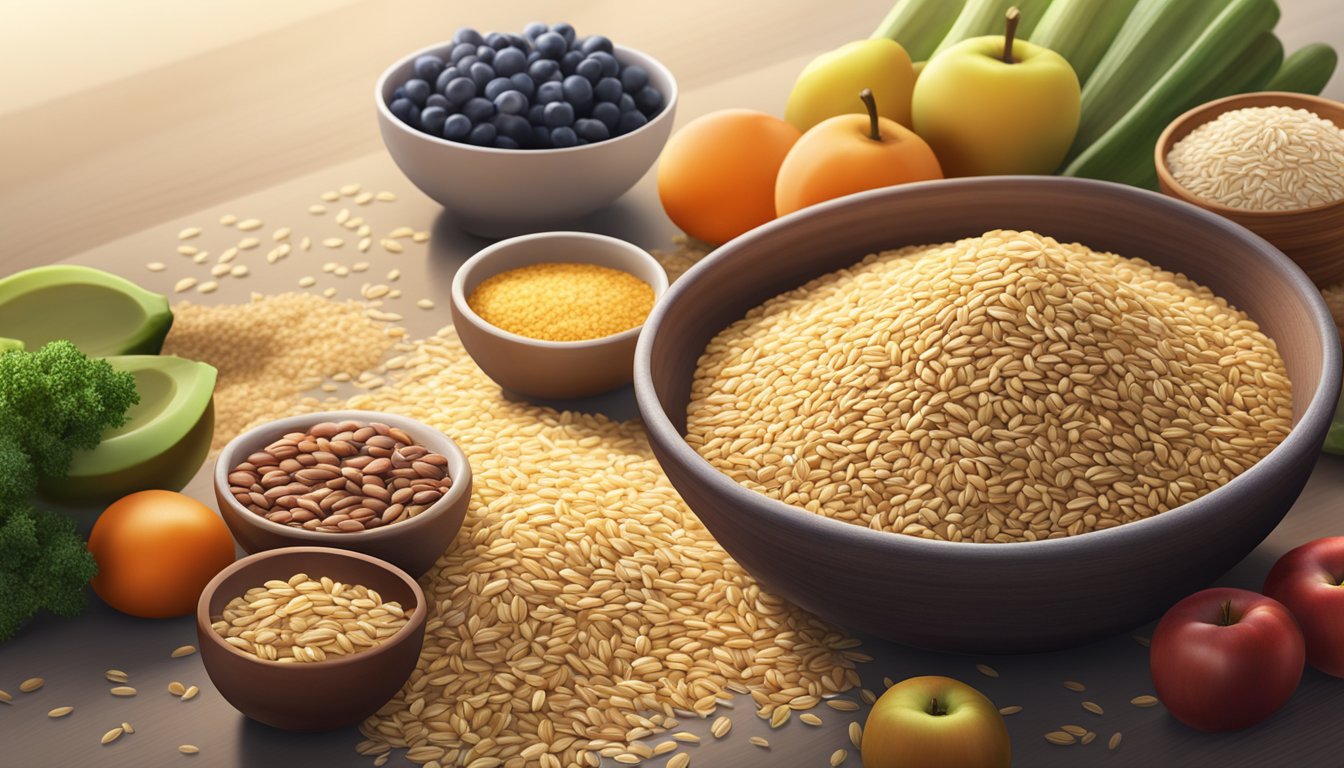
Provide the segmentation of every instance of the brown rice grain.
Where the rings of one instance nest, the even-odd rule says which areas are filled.
[[[1122,740],[1122,733],[1118,731],[1113,733],[1108,742],[1108,749],[1112,751],[1118,749]]]

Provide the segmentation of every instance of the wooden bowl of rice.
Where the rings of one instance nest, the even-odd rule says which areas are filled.
[[[836,623],[905,644],[945,651],[1030,652],[1065,647],[1132,628],[1156,617],[1177,600],[1217,579],[1259,544],[1292,506],[1315,464],[1340,391],[1341,353],[1335,326],[1318,291],[1301,270],[1268,243],[1224,218],[1157,193],[1100,181],[1052,177],[985,177],[911,184],[866,192],[815,206],[765,225],[719,248],[674,284],[647,320],[635,355],[635,390],[652,447],[673,486],[726,550],[772,591]],[[1027,230],[1183,273],[1244,314],[1275,344],[1292,391],[1285,405],[1286,434],[1256,462],[1215,490],[1150,517],[1075,535],[1007,543],[942,540],[881,529],[811,511],[747,487],[710,462],[688,440],[689,411],[702,357],[720,334],[746,317],[763,303],[889,248],[956,241],[1000,229]],[[793,333],[809,348],[826,347],[783,312],[774,326],[787,347]],[[786,369],[744,365],[730,374],[750,384]],[[733,447],[748,457],[760,447],[734,436]],[[1144,367],[1126,368],[1141,378]],[[817,369],[818,381],[833,371]]]
[[[1200,127],[1238,110],[1278,107],[1306,110],[1344,130],[1344,104],[1323,97],[1287,92],[1260,92],[1234,95],[1206,103],[1176,118],[1164,131],[1155,147],[1155,163],[1162,192],[1225,217],[1249,229],[1269,241],[1300,266],[1318,286],[1325,287],[1344,281],[1344,197],[1298,207],[1293,196],[1298,192],[1286,181],[1282,189],[1273,183],[1276,179],[1271,168],[1265,182],[1252,185],[1266,196],[1257,202],[1230,194],[1226,201],[1238,203],[1236,207],[1193,192],[1180,182],[1169,161],[1172,148]],[[1235,179],[1246,178],[1255,173],[1250,163],[1228,161],[1211,143],[1206,145],[1209,174],[1233,170],[1227,175]],[[1326,157],[1312,159],[1320,175],[1338,179],[1344,177],[1344,157]],[[1292,206],[1285,210],[1268,210],[1244,207],[1267,203]],[[1319,145],[1319,140],[1313,138],[1306,143]]]

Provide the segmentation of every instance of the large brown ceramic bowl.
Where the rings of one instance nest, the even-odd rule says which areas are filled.
[[[674,284],[648,319],[636,355],[635,389],[655,455],[682,497],[731,555],[775,592],[835,622],[911,645],[946,650],[1017,652],[1062,647],[1138,625],[1225,572],[1260,543],[1292,506],[1315,463],[1340,390],[1341,355],[1337,333],[1320,295],[1301,270],[1265,241],[1223,218],[1155,193],[1103,182],[1053,177],[987,177],[912,184],[868,192],[809,208],[749,232],[718,249]],[[905,245],[944,242],[998,228],[1027,229],[1180,270],[1247,311],[1278,344],[1293,385],[1294,427],[1284,442],[1244,474],[1198,500],[1146,520],[1064,539],[1005,544],[950,543],[872,530],[810,513],[748,490],[714,469],[683,440],[690,386],[697,359],[715,334],[762,301],[873,252]]]
[[[249,553],[284,547],[305,546],[327,546],[364,553],[390,562],[417,577],[428,571],[443,552],[451,545],[463,522],[471,497],[472,473],[466,456],[454,442],[437,430],[416,420],[390,413],[351,410],[293,416],[266,423],[237,436],[222,449],[217,458],[213,476],[215,494],[221,515],[240,546]],[[251,453],[258,451],[287,433],[304,430],[323,421],[381,422],[400,429],[421,445],[448,458],[447,471],[453,482],[449,490],[436,502],[416,516],[400,522],[361,532],[339,533],[306,530],[271,521],[241,505],[229,490],[228,474]]]
[[[1319,285],[1325,287],[1344,280],[1344,200],[1291,211],[1255,211],[1233,208],[1197,197],[1182,187],[1172,175],[1165,159],[1173,145],[1195,129],[1227,112],[1245,108],[1279,106],[1309,110],[1344,129],[1344,104],[1326,98],[1289,92],[1259,92],[1229,96],[1201,105],[1176,118],[1165,130],[1155,146],[1155,161],[1161,190],[1166,194],[1194,204],[1241,224],[1272,243],[1294,261]]]
[[[409,575],[389,563],[360,553],[317,547],[294,547],[265,551],[240,559],[216,575],[203,591],[197,607],[197,633],[202,662],[211,681],[229,703],[249,718],[285,730],[320,731],[354,725],[375,712],[401,688],[416,666],[423,641],[427,611],[423,591]],[[379,646],[356,654],[312,663],[279,663],[250,656],[225,643],[210,625],[231,600],[271,579],[286,580],[298,573],[364,586],[377,591],[384,601],[397,601],[407,613],[408,623]]]

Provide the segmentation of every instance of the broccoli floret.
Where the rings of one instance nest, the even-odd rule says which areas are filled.
[[[35,352],[12,350],[0,352],[0,641],[9,637],[35,612],[46,609],[60,615],[77,615],[85,605],[83,586],[96,574],[96,565],[71,521],[52,513],[33,509],[28,503],[40,477],[64,477],[75,451],[97,446],[104,430],[124,424],[127,410],[139,400],[132,374],[115,371],[106,361],[89,359],[68,341],[51,342]]]
[[[68,341],[53,341],[35,352],[10,351],[0,355],[0,436],[12,439],[27,456],[38,476],[61,477],[67,472],[74,451],[95,448],[104,430],[124,424],[126,411],[140,400],[131,373],[115,371],[106,361],[90,359]],[[33,477],[30,472],[27,477],[12,480],[0,477],[0,502],[25,498],[31,493]]]
[[[58,615],[71,616],[79,614],[85,606],[83,587],[96,573],[95,562],[69,519],[50,512],[20,506],[7,509],[0,524],[0,642],[11,637],[28,618],[40,610],[47,610]]]

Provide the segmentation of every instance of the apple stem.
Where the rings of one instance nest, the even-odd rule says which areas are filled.
[[[878,114],[877,108],[874,97],[870,89],[866,88],[861,91],[859,96],[866,108],[870,119],[870,138],[876,141],[881,141],[881,135],[879,127]]]
[[[1221,605],[1221,613],[1220,626],[1228,626],[1233,623],[1231,614],[1232,612],[1232,606],[1230,600],[1228,601],[1224,601]]]
[[[1020,13],[1017,7],[1010,7],[1006,13],[1006,27],[1004,49],[1002,60],[1006,63],[1010,64],[1015,63],[1013,55],[1013,47],[1016,31],[1020,18]]]
[[[936,697],[931,699],[928,711],[928,714],[936,716],[941,716],[946,715],[946,706],[940,706],[939,702]]]

